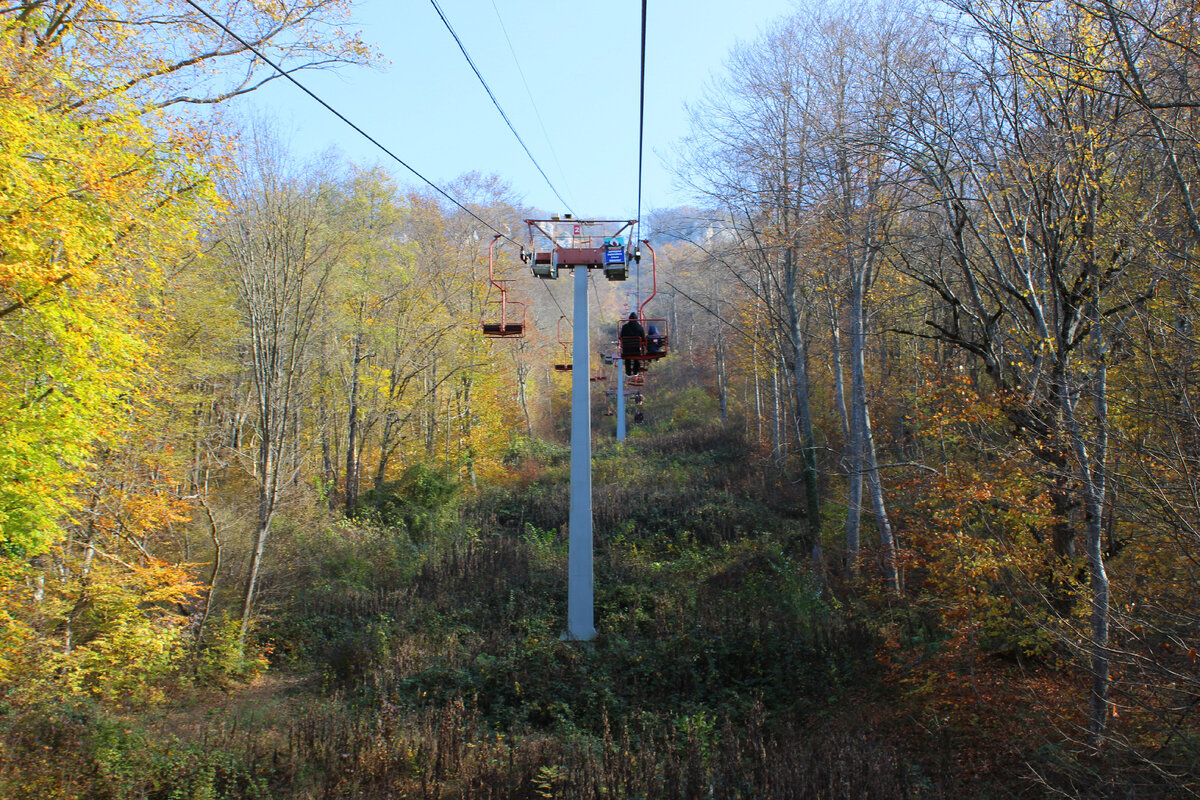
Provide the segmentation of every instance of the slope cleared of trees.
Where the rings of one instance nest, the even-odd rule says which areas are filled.
[[[529,215],[499,178],[468,173],[448,188],[463,208],[333,158],[297,166],[261,127],[214,140],[182,109],[248,91],[268,76],[218,68],[244,54],[193,12],[165,16],[159,3],[26,2],[0,12],[0,173],[0,720],[0,795],[16,797],[795,797],[1180,797],[1198,793],[1197,451],[1196,238],[1195,16],[1187,5],[1057,1],[1032,4],[954,2],[952,17],[908,5],[824,7],[778,21],[738,51],[697,112],[682,166],[704,206],[651,215],[660,291],[649,310],[671,330],[671,355],[651,368],[626,447],[610,443],[613,403],[594,402],[597,642],[563,643],[568,393],[551,366],[566,280],[526,293],[530,324],[521,342],[487,342],[480,334],[492,224],[516,231]],[[335,0],[213,5],[266,48],[304,69],[367,59]],[[599,288],[594,342],[611,343],[624,302],[611,286]],[[499,247],[495,276],[531,281],[513,248]]]

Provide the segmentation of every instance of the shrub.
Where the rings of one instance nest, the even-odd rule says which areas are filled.
[[[699,387],[691,387],[677,394],[671,415],[669,428],[675,430],[689,428],[702,428],[710,425],[720,416],[716,398],[707,391]]]
[[[250,680],[265,670],[268,665],[267,650],[249,642],[239,643],[240,620],[231,616],[222,616],[207,627],[197,655],[195,670],[196,679],[199,683],[221,686]]]
[[[569,460],[570,451],[569,447],[541,439],[525,437],[515,437],[509,445],[502,458],[502,462],[507,466],[514,467],[529,459],[547,467],[565,464]]]
[[[407,468],[400,478],[368,491],[361,497],[356,512],[384,525],[403,526],[415,542],[422,542],[432,533],[451,520],[456,509],[456,500],[459,494],[459,485],[454,479],[435,470],[420,461]]]

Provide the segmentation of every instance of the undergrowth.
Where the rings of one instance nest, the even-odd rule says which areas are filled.
[[[998,751],[971,737],[970,730],[1006,731],[1004,717],[985,724],[954,716],[971,704],[968,696],[942,708],[930,700],[1013,681],[985,668],[956,684],[951,645],[935,618],[850,587],[824,584],[788,546],[796,521],[779,512],[781,488],[764,484],[745,443],[725,429],[692,428],[668,433],[639,432],[626,445],[601,444],[594,453],[596,641],[564,642],[567,502],[564,453],[554,446],[520,442],[510,457],[522,479],[466,497],[426,471],[407,476],[420,492],[385,486],[356,520],[293,522],[264,583],[272,599],[261,635],[270,645],[270,670],[235,645],[230,621],[213,621],[210,648],[198,651],[196,668],[169,691],[171,701],[149,710],[81,700],[0,711],[0,796],[10,798],[571,798],[941,798],[964,791],[979,798],[1012,796],[1014,785],[1037,797],[1038,786],[989,782],[1006,764],[981,763]],[[1037,768],[1072,779],[1070,755],[1038,751]],[[918,677],[934,664],[948,682],[931,695]]]

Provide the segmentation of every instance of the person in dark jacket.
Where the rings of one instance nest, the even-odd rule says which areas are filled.
[[[626,376],[636,375],[641,369],[641,362],[632,358],[643,354],[645,330],[637,320],[637,313],[631,312],[627,320],[621,327],[619,333],[619,339],[621,346],[621,351]]]
[[[652,323],[647,326],[646,335],[647,333],[647,354],[652,355],[660,355],[664,354],[665,343],[664,337],[660,335],[656,326]]]

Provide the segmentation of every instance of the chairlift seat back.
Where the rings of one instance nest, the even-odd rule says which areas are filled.
[[[557,279],[559,269],[558,250],[552,251],[534,252],[531,258],[531,271],[534,276],[543,279]]]

